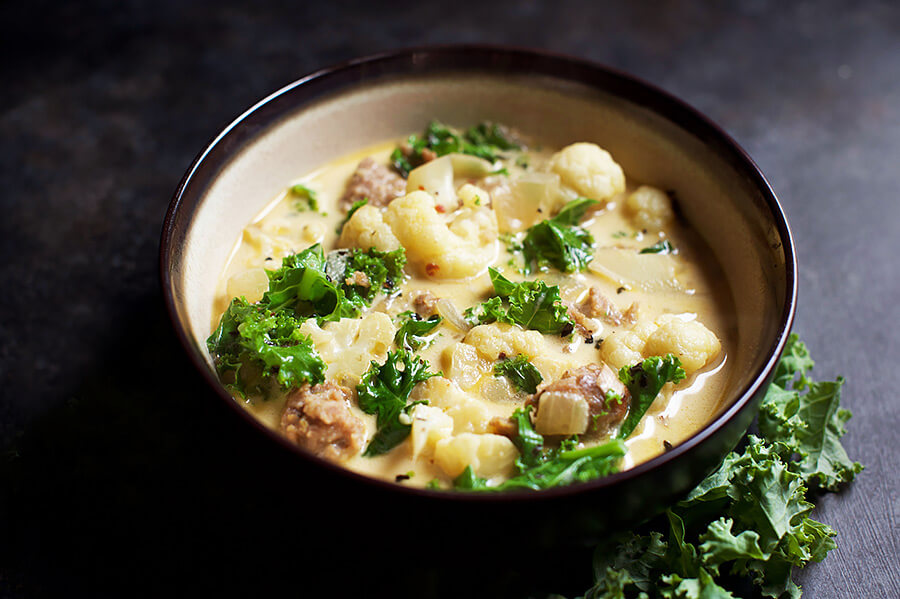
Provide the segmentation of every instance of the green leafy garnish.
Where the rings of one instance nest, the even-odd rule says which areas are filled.
[[[355,212],[368,203],[368,198],[364,198],[353,202],[345,217],[336,229],[336,233],[340,235],[343,229],[346,224],[351,218]]]
[[[792,447],[800,459],[796,466],[800,473],[819,487],[834,491],[843,483],[851,481],[863,468],[860,464],[850,460],[840,442],[840,437],[846,432],[844,426],[851,416],[850,411],[840,408],[840,397],[844,379],[839,376],[836,381],[816,382],[807,379],[807,373],[814,365],[805,346],[792,336],[776,371],[775,378],[760,409],[759,422],[760,432],[767,438],[780,440]]]
[[[295,208],[299,211],[306,211],[319,212],[319,207],[317,199],[317,195],[314,191],[302,184],[296,184],[290,187],[290,194],[296,199]]]
[[[592,447],[574,448],[575,441],[564,442],[558,447],[546,447],[542,436],[534,431],[530,418],[529,409],[516,409],[512,417],[518,429],[513,441],[521,453],[515,464],[519,474],[496,486],[489,486],[486,479],[476,476],[470,465],[454,481],[454,488],[458,490],[489,491],[505,491],[515,489],[539,490],[593,480],[618,471],[620,458],[625,455],[626,448],[623,442],[617,439]]]
[[[251,394],[267,396],[269,389],[267,384],[270,377],[274,377],[283,388],[298,387],[304,383],[316,384],[323,382],[326,364],[317,353],[310,338],[298,330],[303,321],[287,311],[274,312],[262,304],[251,304],[241,297],[233,299],[221,319],[219,325],[207,341],[208,350],[213,357],[217,373],[227,388],[244,398]]]
[[[596,549],[594,569],[596,582],[584,597],[598,599],[653,597],[733,597],[728,588],[739,577],[748,577],[765,597],[799,597],[802,591],[792,579],[792,569],[822,560],[835,545],[833,529],[809,517],[814,505],[806,500],[810,489],[818,485],[831,491],[853,479],[862,466],[849,460],[839,440],[850,413],[839,408],[841,379],[823,384],[809,380],[807,373],[813,364],[804,345],[792,334],[760,409],[760,437],[749,435],[743,450],[730,453],[719,468],[707,477],[683,500],[667,511],[666,518],[649,523],[644,532],[618,534]]]
[[[514,283],[506,279],[497,269],[490,268],[489,272],[496,296],[481,304],[466,310],[465,315],[472,323],[506,322],[544,333],[566,335],[572,332],[574,326],[560,297],[558,286],[548,286],[542,281],[526,281],[519,283]]]
[[[630,367],[623,367],[619,372],[619,378],[629,390],[631,397],[631,402],[628,413],[619,430],[618,438],[625,439],[632,433],[663,387],[668,382],[677,383],[685,378],[685,372],[680,366],[680,360],[669,353],[665,358],[657,356],[650,357]]]
[[[534,365],[529,362],[527,356],[520,354],[513,358],[500,361],[494,365],[494,376],[506,376],[517,390],[530,394],[534,394],[537,389],[537,385],[541,383],[543,379],[540,373]]]
[[[350,251],[347,257],[343,278],[343,287],[347,300],[359,306],[369,306],[379,292],[388,292],[396,288],[403,278],[403,269],[406,263],[405,251],[402,247],[395,250],[386,252],[371,248],[365,251],[357,248]],[[368,284],[360,284],[354,280],[355,273],[362,273],[364,279]]]
[[[397,347],[413,351],[418,350],[430,342],[429,336],[432,332],[442,321],[441,316],[435,314],[427,319],[423,319],[417,314],[411,311],[407,311],[398,315],[403,322],[395,334],[394,341]]]
[[[374,361],[357,386],[359,407],[366,413],[376,415],[376,432],[363,454],[370,457],[385,454],[408,437],[412,426],[401,421],[401,415],[408,415],[414,405],[425,402],[409,402],[409,396],[414,386],[419,382],[440,374],[427,372],[428,363],[404,349],[399,349],[394,352],[389,352],[385,363],[381,365]]]
[[[641,249],[639,253],[642,254],[673,254],[677,253],[676,248],[667,240],[662,240],[651,246]]]
[[[347,302],[341,284],[335,284],[326,273],[326,262],[321,244],[316,244],[299,253],[285,257],[280,268],[274,271],[267,271],[270,285],[259,303],[273,312],[289,308],[295,316],[301,318],[317,317],[324,321],[338,320],[343,316],[355,316],[357,311]]]
[[[524,273],[529,274],[534,268],[545,270],[551,266],[560,271],[570,273],[583,270],[593,258],[594,241],[592,235],[578,225],[587,210],[598,203],[595,199],[579,198],[570,202],[555,216],[532,226],[527,230],[523,243]]]
[[[504,127],[493,123],[481,123],[461,133],[437,121],[432,121],[421,136],[411,135],[406,139],[407,153],[400,146],[394,150],[390,157],[391,164],[404,178],[408,177],[409,172],[425,162],[424,151],[429,150],[439,157],[452,153],[468,154],[493,162],[499,159],[502,151],[519,149],[519,145],[510,139]]]

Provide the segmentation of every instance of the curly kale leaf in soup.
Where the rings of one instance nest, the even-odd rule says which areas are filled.
[[[733,307],[720,270],[701,238],[679,216],[675,192],[628,179],[613,155],[594,143],[580,142],[552,150],[507,127],[487,122],[461,130],[434,121],[421,133],[365,149],[297,177],[244,230],[218,284],[209,350],[222,382],[253,415],[305,450],[355,471],[407,485],[470,490],[540,489],[602,477],[652,458],[694,434],[716,413],[730,374],[726,356],[734,345]]]

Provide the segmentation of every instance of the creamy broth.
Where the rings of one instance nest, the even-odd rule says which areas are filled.
[[[618,324],[590,316],[591,339],[577,333],[565,336],[540,333],[539,356],[528,356],[544,378],[538,391],[584,365],[607,363],[616,371],[623,365],[611,348],[633,333],[646,345],[634,355],[647,358],[647,339],[665,324],[665,315],[675,315],[675,320],[700,323],[721,344],[678,384],[666,384],[626,442],[627,452],[620,465],[624,469],[647,460],[690,437],[716,414],[731,375],[727,356],[733,352],[736,337],[730,293],[716,262],[699,236],[672,213],[660,230],[645,226],[647,217],[627,203],[641,184],[627,177],[624,191],[616,191],[583,217],[579,225],[594,237],[593,258],[583,271],[571,275],[552,268],[523,275],[521,257],[508,251],[502,239],[485,244],[477,274],[453,280],[434,276],[407,251],[406,281],[389,294],[379,294],[358,319],[316,324],[313,318],[302,326],[328,365],[326,379],[350,389],[349,409],[363,424],[367,441],[376,433],[375,416],[363,412],[357,404],[355,389],[371,360],[384,363],[401,313],[412,309],[417,293],[424,291],[449,301],[461,312],[495,295],[487,269],[491,266],[513,282],[538,279],[558,286],[565,305],[581,306],[593,288],[619,312],[633,317]],[[368,157],[385,166],[400,140],[393,140],[346,156],[294,181],[315,192],[319,211],[298,210],[298,197],[288,188],[270,202],[244,230],[219,280],[210,329],[214,330],[233,297],[243,295],[251,302],[260,300],[268,282],[261,269],[276,270],[284,258],[319,242],[326,252],[341,247],[338,229],[348,214],[339,202],[359,162]],[[420,382],[411,395],[449,413],[453,420],[452,438],[464,433],[489,434],[490,419],[506,419],[525,404],[528,396],[515,390],[505,377],[494,376],[494,360],[472,345],[469,331],[457,329],[446,316],[433,332],[430,344],[415,352],[453,384],[452,401],[428,396],[434,381]],[[491,169],[506,168],[506,173],[453,178],[453,193],[467,182],[479,187],[479,205],[467,210],[493,212],[500,234],[522,239],[528,226],[553,215],[568,201],[582,195],[562,174],[556,196],[542,202],[540,213],[530,215],[502,208],[516,202],[528,181],[555,177],[554,148],[527,149],[507,152]],[[359,452],[340,461],[348,468],[375,477],[395,480],[400,474],[405,485],[422,486],[437,478],[445,489],[460,472],[435,457],[430,438],[415,457],[412,436],[382,456],[368,457]],[[268,398],[235,398],[268,427],[279,430],[287,390]],[[438,198],[438,206],[447,205],[441,216],[447,221],[461,217],[457,197]],[[490,467],[482,475],[495,483],[511,475],[511,462],[498,470]],[[609,439],[610,431],[581,435],[580,443],[594,445]],[[667,240],[678,253],[639,253],[643,249]],[[514,325],[485,324],[495,332],[518,328]],[[657,333],[653,343],[659,347],[661,335]]]

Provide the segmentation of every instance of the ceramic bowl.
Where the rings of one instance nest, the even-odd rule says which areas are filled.
[[[172,322],[186,352],[223,404],[246,421],[248,433],[267,436],[276,452],[291,452],[298,472],[311,473],[322,487],[396,506],[466,522],[490,523],[524,514],[553,535],[598,534],[642,520],[674,502],[716,466],[747,430],[782,350],[793,319],[797,291],[795,258],[789,227],[772,189],[750,158],[727,134],[696,110],[663,91],[622,72],[576,58],[532,50],[485,46],[457,46],[402,50],[352,61],[308,75],[263,99],[233,121],[199,154],[177,189],[164,224],[161,252],[162,286]],[[733,295],[739,348],[729,358],[736,366],[720,411],[691,437],[664,454],[621,473],[587,483],[534,493],[466,494],[412,488],[362,476],[303,451],[257,421],[219,384],[204,343],[212,328],[212,305],[216,282],[243,227],[291,180],[351,151],[417,131],[432,118],[460,124],[489,120],[505,123],[558,147],[574,141],[592,141],[609,150],[631,178],[665,189],[678,189],[681,211],[715,253]]]

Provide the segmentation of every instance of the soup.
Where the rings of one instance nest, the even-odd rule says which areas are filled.
[[[583,142],[550,149],[518,132],[487,122],[462,131],[434,122],[423,133],[362,150],[299,177],[246,226],[221,277],[216,296],[209,348],[223,383],[254,416],[305,449],[355,471],[407,485],[446,489],[538,489],[600,477],[650,459],[694,434],[716,413],[731,373],[727,358],[736,340],[731,297],[718,265],[703,241],[679,215],[677,191],[657,189],[627,178],[612,156],[595,144]]]

